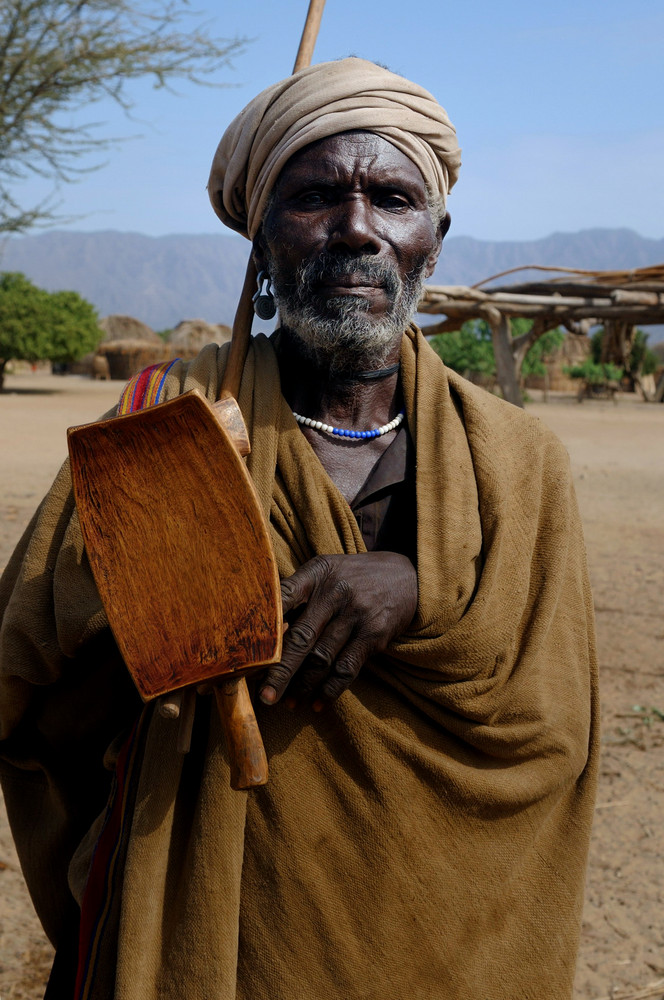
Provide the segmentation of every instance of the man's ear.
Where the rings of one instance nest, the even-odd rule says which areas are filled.
[[[444,217],[441,221],[440,225],[441,243],[449,230],[451,223],[451,217],[449,212],[446,212]]]
[[[437,235],[436,245],[428,258],[425,270],[425,277],[428,278],[433,274],[438,258],[440,254],[444,238],[450,228],[451,220],[450,212],[446,212],[445,215],[439,224]]]

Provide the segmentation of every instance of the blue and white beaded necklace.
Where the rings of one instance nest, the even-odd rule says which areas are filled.
[[[306,417],[292,411],[298,424],[312,428],[337,437],[359,440],[371,440],[382,436],[399,427],[405,417],[403,409],[392,421],[378,428],[365,431],[357,431],[349,429],[338,428],[321,421]],[[400,367],[400,362],[388,367],[376,370],[356,372],[340,377],[339,381],[360,381],[367,382],[386,378],[396,373]]]
[[[293,411],[293,414],[298,424],[316,429],[334,436],[352,439],[357,439],[370,440],[382,436],[399,427],[405,417],[403,409],[392,421],[378,428],[365,431],[359,431],[335,427],[324,422],[303,416]]]

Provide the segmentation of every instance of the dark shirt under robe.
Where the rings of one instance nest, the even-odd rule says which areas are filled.
[[[393,551],[407,556],[416,566],[415,450],[406,427],[401,425],[395,438],[381,456],[357,495],[350,505],[357,521],[367,550]]]

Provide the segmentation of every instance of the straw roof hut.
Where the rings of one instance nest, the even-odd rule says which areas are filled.
[[[111,378],[126,381],[143,368],[156,363],[169,359],[170,355],[163,342],[155,331],[146,324],[130,316],[116,314],[107,316],[100,320],[99,325],[103,332],[103,338],[94,357],[106,358]],[[94,365],[91,363],[91,374],[94,374]]]
[[[183,320],[173,329],[168,337],[167,342],[172,352],[173,357],[180,357],[186,360],[193,358],[209,343],[223,344],[231,340],[231,328],[224,324],[211,324],[199,319]]]
[[[112,379],[127,380],[146,366],[177,358],[192,360],[206,344],[212,343],[223,344],[231,339],[231,328],[221,324],[211,324],[199,319],[182,321],[173,329],[165,342],[145,324],[126,316],[108,316],[100,324],[106,335],[97,352],[107,358]]]
[[[68,373],[79,375],[86,375],[93,376],[94,359],[97,357],[97,353],[93,351],[86,354],[74,361],[67,364],[66,369]]]
[[[132,317],[124,315],[110,315],[100,320],[99,325],[104,333],[103,342],[126,340],[160,343],[160,339],[156,332],[144,323]]]
[[[156,342],[151,340],[133,339],[118,340],[102,342],[98,348],[97,354],[103,356],[107,359],[111,378],[126,381],[147,366],[169,360],[172,356],[169,347],[157,337]]]

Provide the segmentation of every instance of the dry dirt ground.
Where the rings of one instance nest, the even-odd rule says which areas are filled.
[[[570,452],[584,522],[596,606],[603,709],[603,763],[591,855],[575,1000],[664,1000],[664,666],[662,662],[664,567],[664,408],[621,396],[617,405],[594,400],[579,405],[572,397],[557,397],[548,403],[534,402],[528,407],[559,435]],[[22,530],[65,456],[65,427],[96,418],[116,400],[121,384],[95,382],[79,377],[29,373],[7,378],[7,393],[0,398],[0,567],[5,563]],[[0,816],[0,997],[4,1000],[35,1000],[41,996],[51,954],[32,909],[21,875],[3,810]]]

